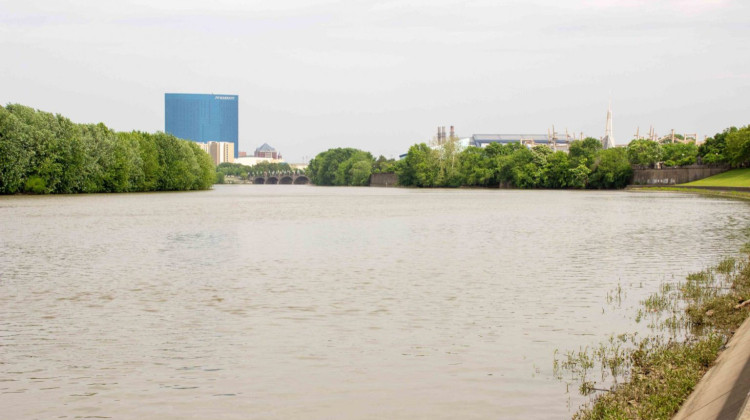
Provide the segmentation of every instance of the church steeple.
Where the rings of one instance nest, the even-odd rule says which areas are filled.
[[[607,114],[607,118],[605,131],[605,135],[602,140],[603,149],[615,148],[615,143],[613,135],[612,116],[611,100],[610,98],[609,106]]]

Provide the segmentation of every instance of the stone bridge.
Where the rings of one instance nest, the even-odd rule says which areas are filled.
[[[295,185],[305,185],[310,183],[310,179],[306,175],[290,172],[288,173],[268,173],[252,175],[248,175],[248,180],[251,180],[253,184],[272,184]]]

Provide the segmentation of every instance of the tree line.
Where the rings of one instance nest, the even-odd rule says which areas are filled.
[[[52,114],[16,104],[10,104],[4,107],[0,106],[0,194],[29,193],[45,194],[52,193],[85,193],[183,190],[200,190],[209,189],[216,179],[213,163],[209,155],[198,147],[194,142],[182,140],[166,133],[116,132],[101,124],[77,124],[58,114]]]
[[[730,127],[708,139],[698,147],[694,142],[682,143],[664,143],[641,139],[631,141],[627,148],[629,161],[634,165],[647,166],[652,166],[660,162],[667,166],[682,166],[696,163],[709,164],[726,164],[735,167],[742,167],[750,164],[750,126],[740,127]]]
[[[351,148],[337,148],[320,153],[310,162],[307,171],[312,183],[319,185],[359,186],[368,184],[371,173],[395,172],[399,175],[399,185],[422,187],[448,187],[471,186],[489,187],[503,185],[521,188],[582,188],[595,185],[605,188],[618,188],[627,184],[632,173],[623,149],[601,150],[601,142],[595,138],[573,143],[570,153],[554,152],[547,146],[540,146],[530,149],[518,143],[504,145],[491,144],[484,148],[470,147],[460,150],[456,141],[448,141],[436,149],[423,143],[412,146],[404,159],[397,161],[380,156],[377,160],[368,152]]]
[[[569,153],[561,151],[556,152],[544,144],[530,148],[518,143],[501,144],[493,143],[484,148],[468,147],[460,151],[456,147],[456,143],[450,141],[437,148],[432,148],[423,143],[412,146],[404,159],[398,162],[399,185],[423,187],[448,187],[471,186],[483,187],[500,186],[519,188],[622,188],[627,185],[632,175],[632,170],[627,158],[625,149],[619,148],[603,150],[600,140],[590,138],[571,142]]]
[[[667,166],[683,166],[697,163],[712,164],[727,164],[735,167],[750,166],[750,127],[731,127],[715,135],[699,146],[694,143],[663,143],[643,139],[633,140],[628,146],[603,150],[600,140],[593,138],[572,141],[569,146],[569,152],[554,151],[544,144],[530,148],[519,143],[491,144],[484,148],[470,147],[461,149],[453,138],[436,148],[423,143],[413,145],[403,159],[396,161],[381,157],[375,160],[369,152],[351,148],[337,148],[320,153],[309,163],[308,174],[315,185],[367,185],[371,173],[396,172],[401,186],[430,187],[458,187],[462,186],[531,188],[616,189],[625,187],[631,180],[633,167],[653,167],[658,163]]]
[[[387,159],[382,155],[376,160],[371,153],[353,148],[335,148],[320,153],[314,158],[310,162],[306,172],[312,183],[316,185],[339,186],[363,186],[368,185],[371,174],[391,172],[395,170],[396,162],[392,159]]]

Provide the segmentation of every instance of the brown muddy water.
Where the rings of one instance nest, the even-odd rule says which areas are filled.
[[[560,191],[430,190],[244,185],[220,186],[206,192],[112,195],[0,197],[0,417],[10,419],[52,418],[225,419],[486,419],[491,418],[540,419],[569,417],[581,401],[552,376],[553,353],[600,342],[612,334],[646,329],[634,319],[639,301],[658,289],[660,281],[675,281],[736,251],[748,239],[749,203],[675,193]],[[606,299],[619,285],[622,291],[616,305]]]

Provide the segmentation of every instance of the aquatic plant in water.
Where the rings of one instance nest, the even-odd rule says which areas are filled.
[[[576,419],[630,418],[639,419],[666,419],[673,415],[714,361],[731,335],[748,316],[750,309],[750,243],[743,245],[739,256],[725,258],[712,268],[688,275],[685,280],[676,284],[663,283],[658,291],[644,300],[636,316],[637,323],[649,315],[652,320],[650,326],[655,334],[643,338],[634,333],[614,336],[597,347],[587,347],[565,353],[555,352],[553,364],[554,377],[568,384],[578,384],[578,391],[583,395],[597,394],[572,417]],[[607,295],[608,303],[612,300],[611,294]]]

